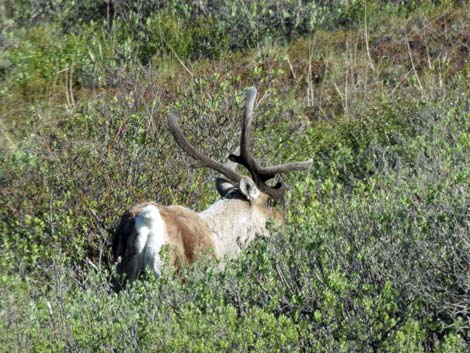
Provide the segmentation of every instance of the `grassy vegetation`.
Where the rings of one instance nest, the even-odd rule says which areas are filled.
[[[268,1],[178,1],[109,1],[2,1],[0,9],[0,352],[219,352],[223,351],[290,352],[468,352],[470,345],[470,18],[465,2],[433,1],[389,2],[346,1],[335,4],[283,0],[276,6]],[[222,272],[216,272],[213,263],[201,262],[183,274],[184,283],[169,270],[161,279],[142,281],[116,296],[108,286],[113,267],[110,257],[110,235],[124,210],[137,201],[152,200],[166,204],[178,203],[200,211],[216,199],[213,171],[191,169],[192,161],[178,149],[166,127],[167,112],[176,111],[191,140],[216,159],[222,159],[238,144],[239,116],[248,86],[256,86],[260,92],[255,121],[255,154],[262,161],[274,163],[312,158],[315,164],[309,173],[288,175],[287,227],[269,239],[259,238]]]

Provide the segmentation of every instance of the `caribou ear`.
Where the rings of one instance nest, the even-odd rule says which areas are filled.
[[[217,178],[216,179],[216,188],[219,194],[223,197],[225,197],[229,192],[235,188],[235,186],[229,181],[223,178],[219,177]]]
[[[259,197],[260,196],[260,192],[253,180],[251,178],[243,176],[240,181],[240,191],[244,194],[248,201],[253,201]]]

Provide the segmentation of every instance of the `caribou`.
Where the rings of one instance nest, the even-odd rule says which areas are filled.
[[[229,155],[230,162],[224,164],[214,160],[198,151],[187,139],[179,126],[177,117],[173,114],[168,115],[168,126],[177,144],[202,167],[206,167],[214,170],[223,176],[216,179],[216,188],[221,198],[202,212],[196,212],[180,205],[166,206],[151,202],[140,203],[127,210],[121,218],[112,238],[112,251],[121,283],[135,281],[146,269],[150,269],[157,278],[161,276],[164,263],[160,251],[164,245],[169,245],[169,265],[177,269],[191,264],[202,256],[210,256],[222,262],[235,257],[258,235],[270,236],[267,224],[271,223],[280,227],[284,222],[281,212],[272,205],[273,202],[284,204],[286,189],[282,181],[271,187],[266,182],[279,174],[295,170],[305,170],[311,168],[312,160],[289,163],[268,167],[261,166],[249,151],[254,106],[257,92],[253,87],[247,90],[240,145],[235,153]],[[235,170],[238,164],[247,169],[251,177],[246,176]]]

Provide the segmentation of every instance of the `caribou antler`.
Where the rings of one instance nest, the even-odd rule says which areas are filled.
[[[256,184],[261,190],[269,195],[274,199],[278,201],[284,201],[285,186],[279,182],[273,187],[268,186],[265,182],[275,177],[275,175],[294,170],[305,170],[311,167],[313,161],[311,160],[300,162],[288,163],[270,167],[261,167],[252,156],[249,150],[249,142],[253,117],[253,110],[257,92],[256,88],[252,87],[247,90],[247,97],[245,107],[245,114],[242,126],[242,131],[240,147],[240,155],[230,155],[229,157],[232,161],[242,165],[249,170],[252,177]]]
[[[265,183],[279,174],[294,170],[305,170],[310,168],[312,164],[312,160],[284,164],[268,167],[263,167],[258,164],[249,151],[249,147],[252,121],[253,117],[253,110],[257,93],[256,88],[252,87],[248,89],[245,107],[245,114],[242,126],[242,130],[239,155],[232,154],[228,157],[231,161],[244,166],[250,173],[253,180],[261,191],[269,195],[275,200],[280,202],[284,202],[285,189],[284,185],[280,181],[272,188]],[[177,117],[173,114],[169,114],[168,119],[169,127],[176,141],[182,149],[195,159],[199,161],[201,166],[213,169],[224,175],[231,180],[235,182],[239,182],[242,176],[241,174],[223,164],[213,160],[197,151],[189,142],[185,137],[177,123]]]
[[[170,130],[179,146],[191,156],[195,159],[200,162],[200,167],[207,167],[211,169],[215,170],[224,175],[229,179],[234,182],[239,182],[242,176],[241,174],[223,164],[216,161],[202,154],[195,149],[186,138],[183,133],[177,122],[178,118],[173,114],[170,113],[168,117],[168,122]]]

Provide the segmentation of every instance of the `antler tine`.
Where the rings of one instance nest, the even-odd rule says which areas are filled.
[[[242,126],[242,131],[240,149],[240,156],[245,160],[248,165],[250,172],[256,165],[256,161],[252,157],[249,151],[250,138],[252,122],[253,118],[253,111],[256,98],[257,92],[256,88],[251,87],[247,90],[247,94],[245,106],[245,114]]]
[[[268,175],[268,176],[273,175],[285,173],[290,171],[299,170],[306,170],[310,169],[313,163],[313,159],[310,159],[305,161],[299,162],[295,162],[287,163],[275,166],[267,167],[259,167],[258,170],[261,174]]]
[[[257,172],[259,168],[256,161],[251,155],[249,151],[250,138],[252,121],[253,117],[253,110],[256,98],[257,92],[256,88],[251,87],[247,90],[247,94],[245,106],[245,113],[242,125],[241,139],[240,144],[239,155],[231,154],[229,157],[230,160],[234,162],[242,165],[249,170],[254,180],[259,184],[257,178]]]
[[[178,124],[178,119],[175,114],[170,113],[167,118],[169,127],[172,134],[179,146],[193,158],[201,163],[200,166],[209,168],[217,171],[225,176],[229,179],[234,182],[239,182],[242,176],[242,175],[237,172],[233,169],[222,164],[204,155],[196,150],[185,137],[181,129]]]

